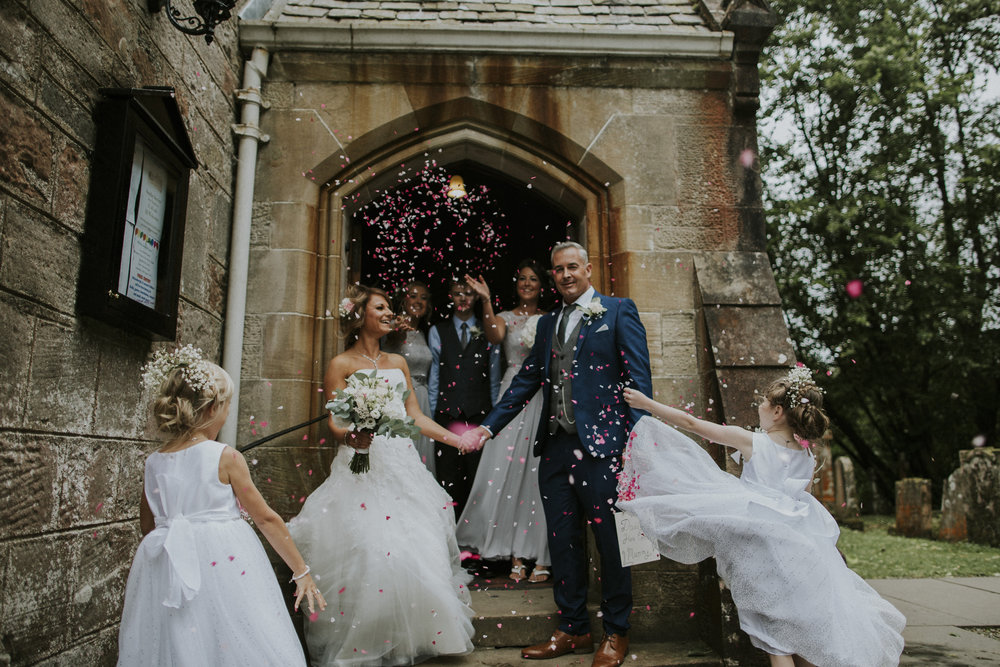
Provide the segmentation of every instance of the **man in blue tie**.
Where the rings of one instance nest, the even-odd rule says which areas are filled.
[[[592,269],[586,250],[575,242],[558,243],[551,251],[552,275],[565,305],[540,318],[532,351],[509,388],[479,428],[464,435],[462,448],[475,449],[514,418],[539,387],[543,390],[543,418],[536,435],[535,454],[540,456],[539,481],[549,534],[555,600],[560,610],[559,626],[549,641],[522,650],[523,658],[544,659],[594,650],[587,608],[588,567],[584,529],[589,523],[601,558],[601,606],[604,637],[593,660],[593,667],[617,667],[627,656],[629,620],[632,604],[630,569],[622,568],[613,513],[618,475],[628,433],[644,413],[631,409],[621,397],[624,385],[651,392],[650,363],[645,331],[632,300],[602,296],[590,284]]]
[[[452,317],[431,327],[427,340],[433,357],[428,379],[428,390],[431,412],[437,422],[457,432],[478,424],[491,408],[499,390],[500,374],[498,349],[494,349],[486,340],[474,311],[479,296],[463,281],[454,280],[448,290],[453,309]],[[460,516],[470,493],[480,458],[479,451],[464,454],[452,447],[437,443],[435,447],[435,467],[438,480],[455,502],[456,518]]]

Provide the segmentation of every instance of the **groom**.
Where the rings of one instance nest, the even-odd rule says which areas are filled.
[[[564,306],[540,318],[533,348],[508,390],[478,428],[463,435],[463,448],[478,448],[516,416],[540,387],[543,395],[543,418],[535,438],[534,453],[541,458],[538,473],[553,563],[554,597],[560,612],[560,625],[549,641],[522,650],[524,659],[550,659],[569,653],[588,653],[594,650],[587,610],[588,560],[585,544],[585,524],[590,524],[601,559],[601,606],[604,637],[593,660],[593,667],[614,667],[623,663],[628,649],[629,616],[632,606],[630,569],[622,568],[613,512],[617,479],[627,435],[642,413],[631,409],[623,400],[622,390],[627,384],[651,396],[650,364],[645,331],[633,301],[599,295],[590,284],[592,267],[585,249],[575,242],[562,242],[551,249],[552,274]]]

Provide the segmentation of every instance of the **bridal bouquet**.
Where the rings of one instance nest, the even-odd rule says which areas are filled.
[[[354,431],[366,430],[388,437],[414,437],[419,435],[419,430],[403,408],[403,402],[409,393],[401,384],[393,388],[385,379],[380,379],[375,371],[370,372],[358,371],[347,378],[347,387],[335,392],[333,399],[325,405],[332,414],[335,422],[339,427]],[[370,470],[368,451],[356,451],[350,462],[350,470],[356,475]],[[401,398],[396,400],[398,394]]]

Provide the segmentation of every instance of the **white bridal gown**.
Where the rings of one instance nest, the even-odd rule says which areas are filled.
[[[370,471],[353,475],[348,466],[354,451],[344,445],[334,459],[329,477],[307,498],[299,515],[287,524],[329,606],[304,626],[312,665],[410,665],[438,655],[465,654],[473,651],[470,600],[467,584],[471,577],[461,568],[451,499],[426,469],[410,439],[376,436],[369,450]],[[380,368],[378,376],[399,387],[405,382],[402,370]],[[401,391],[394,399],[402,402]]]
[[[720,469],[711,456],[689,437],[649,416],[641,419],[631,434],[619,483],[619,508],[637,514],[644,533],[656,542],[663,556],[688,564],[715,557],[719,574],[729,587],[738,610],[740,624],[755,646],[776,656],[796,654],[821,667],[896,667],[903,648],[902,632],[906,618],[846,565],[836,547],[840,529],[828,511],[807,490],[813,478],[814,459],[806,450],[781,447],[761,432],[753,435],[753,451],[739,479]]]
[[[143,538],[137,550],[128,579],[119,637],[118,665],[135,667],[204,665],[242,667],[250,666],[305,665],[304,655],[269,560],[254,530],[241,517],[232,487],[218,480],[220,458],[226,446],[214,441],[205,441],[178,452],[150,454],[145,465],[145,493],[157,527]]]

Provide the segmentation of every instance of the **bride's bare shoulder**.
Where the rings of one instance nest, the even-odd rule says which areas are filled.
[[[384,369],[395,368],[402,370],[407,370],[407,364],[405,358],[401,354],[383,352],[383,356],[379,363],[379,366]]]
[[[349,353],[344,352],[337,355],[331,359],[328,365],[328,372],[334,372],[346,376],[356,364]]]

